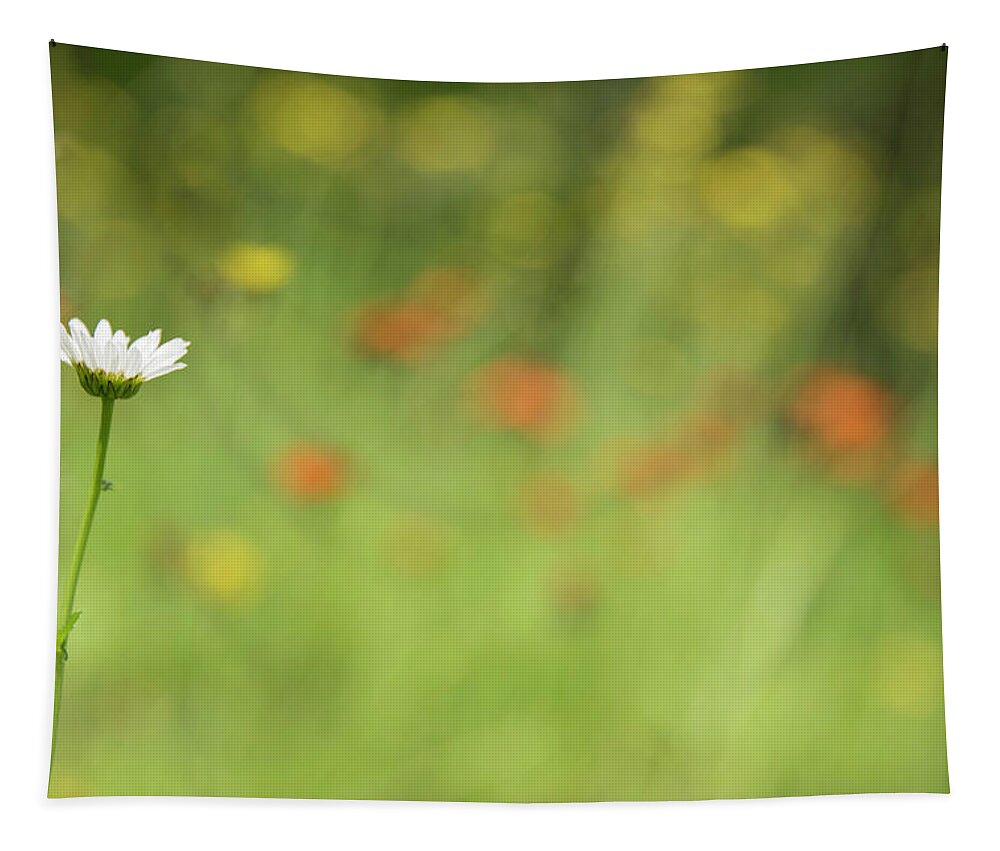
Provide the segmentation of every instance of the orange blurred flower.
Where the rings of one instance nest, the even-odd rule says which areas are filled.
[[[356,343],[361,350],[370,355],[408,364],[416,363],[428,356],[436,347],[462,334],[477,317],[480,306],[475,283],[469,273],[448,267],[436,267],[424,271],[413,281],[408,294],[397,300],[369,305],[360,315],[355,334]]]
[[[478,375],[475,382],[476,400],[480,410],[493,425],[518,431],[535,438],[549,438],[561,435],[570,426],[578,406],[577,394],[569,378],[555,366],[524,360],[509,358],[495,361],[485,366]]]
[[[368,354],[404,363],[414,363],[424,358],[433,346],[445,338],[447,334],[447,318],[434,306],[417,302],[404,302],[371,306],[362,313],[355,336],[360,349]]]
[[[277,458],[274,467],[274,477],[281,490],[288,495],[301,501],[318,502],[334,498],[340,495],[349,483],[351,476],[351,466],[343,454],[327,446],[316,443],[300,443],[288,447]]]
[[[884,444],[891,432],[894,402],[891,393],[883,386],[873,379],[838,368],[826,366],[818,368],[807,378],[792,403],[790,413],[792,421],[825,449],[835,453],[839,453],[876,448]]]

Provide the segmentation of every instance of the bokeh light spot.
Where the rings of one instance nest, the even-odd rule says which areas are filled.
[[[303,75],[275,75],[262,83],[253,95],[252,110],[261,134],[276,147],[322,165],[337,165],[368,142],[377,123],[377,112],[360,97],[337,85]]]
[[[193,587],[212,601],[230,604],[247,602],[255,596],[264,572],[264,560],[258,548],[248,538],[234,530],[221,529],[195,540],[189,545],[186,556],[186,575]]]
[[[507,358],[490,363],[480,371],[475,380],[476,399],[481,413],[494,425],[514,430],[535,438],[550,438],[562,435],[571,425],[578,410],[578,395],[568,376],[556,367],[548,364],[513,358]]]
[[[294,273],[295,263],[290,252],[277,245],[253,243],[236,243],[224,250],[218,259],[216,267],[219,274],[225,282],[235,289],[252,294],[266,294],[279,289],[285,285]]]
[[[326,444],[304,442],[291,445],[279,453],[274,463],[273,474],[278,487],[289,497],[304,502],[323,502],[341,496],[352,480],[352,466],[344,454]]]
[[[776,152],[764,147],[748,147],[731,150],[704,165],[701,177],[702,196],[707,209],[720,221],[738,230],[755,230],[773,227],[787,215],[798,199],[798,193],[792,181],[787,162]]]

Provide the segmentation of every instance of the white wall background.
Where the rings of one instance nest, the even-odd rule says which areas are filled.
[[[997,340],[1000,336],[1000,215],[997,28],[986,3],[973,0],[821,0],[685,0],[681,2],[501,0],[479,4],[463,0],[308,2],[289,0],[50,1],[9,3],[0,28],[2,189],[0,193],[0,387],[0,524],[0,677],[6,692],[0,704],[0,824],[9,848],[124,849],[326,847],[355,848],[684,848],[998,848],[998,664],[1000,609],[1000,415]],[[949,796],[871,796],[731,802],[535,806],[172,799],[45,800],[55,594],[58,419],[56,216],[47,40],[210,60],[351,75],[449,80],[520,81],[656,75],[800,63],[949,44],[942,237],[940,418],[946,687],[953,794]]]

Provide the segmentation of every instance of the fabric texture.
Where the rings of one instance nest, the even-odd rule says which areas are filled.
[[[947,792],[939,572],[937,432],[937,315],[941,165],[946,48],[760,70],[641,79],[509,84],[411,82],[294,73],[55,44],[51,45],[63,325],[59,624],[51,796],[178,795],[531,802],[729,798],[880,792]]]

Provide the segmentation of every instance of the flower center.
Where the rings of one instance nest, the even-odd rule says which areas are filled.
[[[116,399],[126,399],[135,395],[139,391],[144,379],[140,376],[126,378],[122,372],[110,373],[101,369],[92,370],[83,363],[76,363],[74,366],[83,389],[91,395],[103,398]]]

